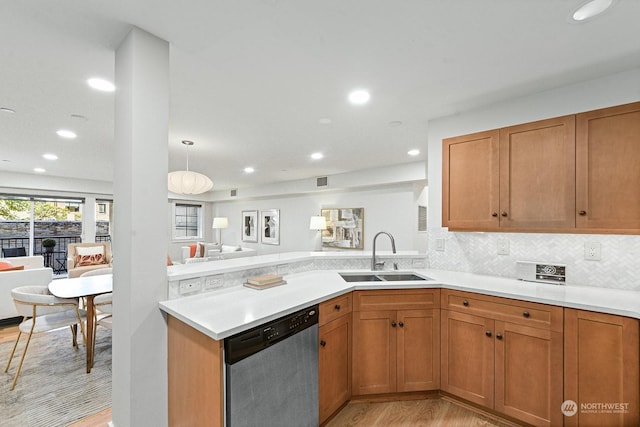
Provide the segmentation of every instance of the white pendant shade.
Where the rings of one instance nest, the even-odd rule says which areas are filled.
[[[170,172],[168,175],[168,190],[173,193],[190,195],[193,194],[200,194],[209,191],[213,186],[213,181],[205,175],[195,172],[189,170],[189,153],[188,148],[194,145],[194,141],[184,140],[181,143],[187,147],[187,166],[186,170]]]
[[[170,192],[181,194],[200,194],[209,191],[213,186],[213,182],[206,175],[187,170],[185,171],[176,171],[168,173],[168,188]]]

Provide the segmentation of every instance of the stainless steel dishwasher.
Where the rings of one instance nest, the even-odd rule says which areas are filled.
[[[319,419],[318,404],[318,306],[316,305],[227,338],[224,342],[226,373],[226,427],[307,427],[318,426]]]

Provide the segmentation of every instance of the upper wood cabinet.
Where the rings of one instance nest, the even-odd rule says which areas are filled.
[[[452,229],[494,230],[498,228],[499,220],[498,216],[499,204],[499,130],[492,130],[443,140],[443,196],[442,215],[443,225]]]
[[[471,231],[588,232],[640,233],[640,119],[640,102],[630,104],[487,131],[443,140],[443,226],[452,230]]]
[[[627,230],[634,233],[640,233],[640,102],[577,114],[576,174],[577,180],[576,197],[577,227],[590,230]]]
[[[567,116],[500,129],[500,154],[499,158],[500,178],[500,228],[529,229],[568,228],[575,226],[575,116]]]

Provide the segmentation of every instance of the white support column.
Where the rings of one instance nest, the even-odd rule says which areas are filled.
[[[167,282],[166,259],[168,226],[166,212],[167,200],[169,89],[169,43],[134,27],[117,49],[115,57],[116,94],[115,111],[114,200],[115,234],[113,238],[114,269],[113,360],[113,423],[114,427],[147,426],[167,426],[167,353],[166,324],[157,303],[167,297]]]

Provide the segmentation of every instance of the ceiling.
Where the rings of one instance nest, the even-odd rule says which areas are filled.
[[[141,0],[119,1],[77,0],[22,0],[1,2],[0,11],[0,107],[15,109],[14,114],[0,112],[0,172],[33,173],[33,167],[46,168],[45,175],[112,181],[114,94],[94,91],[85,84],[88,77],[100,76],[114,81],[114,51],[133,24],[171,43],[171,85],[169,170],[185,169],[187,159],[182,139],[196,141],[190,152],[190,169],[207,174],[214,182],[214,191],[426,160],[426,121],[474,107],[640,66],[640,0],[620,0],[602,16],[585,23],[569,23],[569,15],[583,0],[326,0],[322,1],[296,0]],[[362,107],[348,104],[347,93],[354,88],[368,88],[372,100]],[[65,141],[54,133],[60,127],[74,128],[79,138]],[[60,159],[51,162],[40,157],[45,153],[55,153]],[[311,152],[323,152],[324,160],[310,160]],[[409,158],[408,149],[421,148],[420,156]],[[247,165],[256,168],[252,175],[242,171]]]

